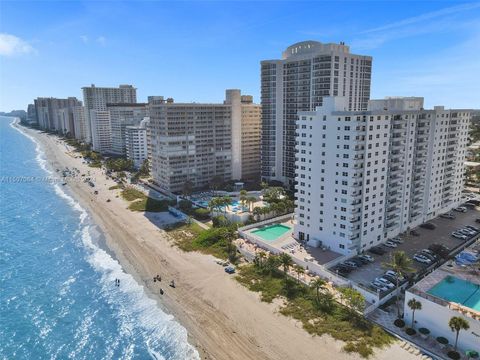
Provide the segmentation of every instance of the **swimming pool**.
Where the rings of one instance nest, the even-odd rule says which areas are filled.
[[[272,241],[277,239],[281,236],[283,235],[290,230],[290,227],[280,224],[275,224],[256,230],[252,231],[252,233],[267,241]]]
[[[471,282],[452,276],[446,276],[443,280],[431,288],[427,293],[450,302],[454,302],[478,311],[480,311],[480,286]]]

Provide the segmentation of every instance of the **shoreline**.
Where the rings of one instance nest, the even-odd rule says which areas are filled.
[[[173,245],[164,231],[158,228],[141,213],[128,210],[126,201],[116,195],[119,190],[107,190],[115,183],[111,180],[106,180],[100,169],[90,168],[79,159],[67,155],[64,143],[57,137],[15,124],[18,129],[36,139],[44,152],[46,161],[55,168],[76,167],[83,173],[90,172],[94,178],[99,195],[94,195],[91,187],[82,182],[70,181],[66,187],[68,192],[88,213],[93,223],[102,233],[99,245],[121,264],[125,272],[131,274],[148,296],[156,301],[159,307],[187,330],[189,343],[198,351],[201,359],[318,359],[319,353],[324,357],[339,359],[359,359],[359,354],[348,354],[340,350],[343,344],[328,336],[312,337],[295,321],[277,313],[275,305],[262,303],[256,293],[251,292],[236,282],[216,264],[213,257],[197,253],[184,253]],[[379,349],[373,358],[389,360],[415,358],[396,343],[388,349]],[[151,279],[160,273],[165,294],[159,295],[159,285]],[[167,286],[170,279],[175,279],[177,286],[174,290]]]

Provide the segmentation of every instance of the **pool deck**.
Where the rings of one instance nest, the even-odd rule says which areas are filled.
[[[288,220],[277,223],[291,228],[286,233],[274,240],[265,240],[253,233],[255,231],[265,227],[274,225],[274,223],[261,226],[250,229],[246,232],[251,236],[254,236],[259,244],[260,248],[262,243],[289,254],[289,255],[302,261],[308,260],[308,261],[316,263],[319,265],[323,265],[343,256],[330,250],[325,250],[304,245],[293,237],[294,220]]]

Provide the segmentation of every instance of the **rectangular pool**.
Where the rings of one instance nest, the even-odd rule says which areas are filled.
[[[452,276],[446,276],[444,279],[427,291],[427,293],[450,302],[454,302],[478,311],[480,311],[480,285]]]
[[[252,233],[267,241],[272,241],[277,239],[289,231],[291,228],[287,226],[280,224],[275,224],[256,230],[252,231]]]

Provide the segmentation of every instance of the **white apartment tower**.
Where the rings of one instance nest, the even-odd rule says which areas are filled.
[[[325,44],[314,41],[306,41],[293,44],[282,53],[282,59],[266,60],[261,62],[262,147],[262,178],[269,181],[276,180],[292,187],[294,183],[295,173],[295,126],[298,111],[313,111],[317,106],[321,106],[323,97],[328,96],[342,96],[346,98],[347,111],[359,111],[366,110],[370,94],[372,60],[370,56],[355,55],[350,53],[349,47],[342,43],[338,44],[330,43]]]
[[[124,103],[112,104],[108,103],[107,108],[110,114],[111,134],[111,148],[109,153],[122,156],[126,155],[126,126],[138,126],[144,118],[148,115],[146,103],[122,104]]]
[[[55,98],[38,98],[34,100],[35,111],[39,127],[44,130],[52,131],[56,131],[64,135],[69,135],[74,136],[74,125],[73,112],[75,107],[82,106],[82,102],[78,100],[74,97],[70,97],[65,99]]]
[[[102,153],[110,153],[112,145],[111,144],[111,126],[110,115],[109,111],[95,110],[90,110],[90,121],[91,131],[92,149],[97,152]]]
[[[390,98],[370,101],[368,111],[349,111],[349,100],[344,97],[327,97],[316,111],[299,112],[297,127],[296,223],[294,232],[297,239],[307,241],[314,246],[324,246],[345,255],[360,252],[448,211],[459,204],[463,185],[464,162],[470,117],[470,110],[447,110],[442,107],[436,107],[432,110],[423,110],[423,98]]]
[[[126,155],[128,159],[133,161],[135,168],[139,168],[143,165],[144,160],[148,158],[147,135],[147,128],[149,121],[150,121],[148,117],[145,117],[138,126],[126,126],[125,131],[125,135]]]
[[[129,103],[129,104],[137,102],[136,93],[136,89],[131,85],[121,85],[117,88],[101,87],[97,87],[93,84],[89,87],[82,87],[84,103],[86,123],[88,128],[87,130],[88,136],[86,140],[93,143],[92,137],[94,132],[98,132],[99,131],[92,128],[91,113],[93,111],[107,111],[107,104]]]

